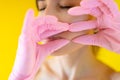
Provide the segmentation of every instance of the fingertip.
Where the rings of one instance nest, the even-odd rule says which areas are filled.
[[[27,19],[35,17],[34,16],[34,11],[31,7],[30,9],[28,9],[26,13],[26,17]]]
[[[68,10],[68,14],[72,15],[71,14],[73,13],[72,9],[73,11],[73,8],[71,8]]]
[[[72,8],[68,10],[68,14],[73,15],[79,15],[80,11],[80,7],[76,7]]]
[[[28,8],[28,12],[31,14],[34,14],[34,10],[31,8],[29,10]]]
[[[31,9],[28,9],[25,15],[23,27],[22,32],[25,33],[26,33],[28,28],[29,28],[31,27],[27,25],[31,24],[34,18],[34,13],[33,9],[29,8]]]
[[[95,37],[98,35],[92,34],[84,34],[82,35],[78,36],[80,37],[75,38],[72,40],[73,42],[82,44],[87,45],[99,45],[98,39]]]

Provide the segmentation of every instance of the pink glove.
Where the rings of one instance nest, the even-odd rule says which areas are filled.
[[[73,32],[77,32],[78,31],[94,29],[98,30],[99,31],[95,34],[91,34],[83,35],[73,39],[72,41],[74,42],[83,44],[88,45],[94,45],[98,46],[103,47],[111,51],[118,53],[120,53],[120,14],[119,10],[117,6],[113,0],[83,0],[80,5],[82,5],[77,7],[71,8],[68,12],[69,14],[74,15],[78,15],[89,14],[95,17],[97,19],[87,21],[77,22],[70,25],[70,29],[69,30]]]
[[[62,32],[68,30],[68,24],[64,23],[62,23],[58,22],[56,18],[52,16],[47,15],[49,16],[40,17],[40,16],[36,18],[35,19],[33,10],[29,10],[27,13],[24,23],[23,27],[22,32],[19,38],[17,53],[16,58],[12,72],[9,77],[9,80],[33,80],[34,76],[38,70],[41,64],[46,57],[55,51],[68,44],[69,42],[68,40],[64,39],[57,39],[53,41],[54,40],[49,40],[48,38],[49,37]],[[45,39],[48,39],[49,41],[45,44],[41,45],[38,44],[38,41],[41,41]]]

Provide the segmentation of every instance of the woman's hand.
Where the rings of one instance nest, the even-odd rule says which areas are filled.
[[[120,53],[120,13],[118,8],[114,1],[115,0],[83,0],[80,4],[80,6],[72,8],[68,11],[69,14],[74,15],[79,15],[88,14],[93,16],[97,19],[87,21],[83,21],[74,23],[70,25],[70,31],[75,32],[84,30],[88,30],[93,29],[97,30],[96,33],[97,34],[91,34],[83,35],[73,39],[72,41],[78,43],[89,45],[94,45],[98,46],[103,47],[111,51],[118,53]]]
[[[18,47],[17,51],[16,58],[12,72],[9,77],[9,80],[33,80],[34,76],[39,68],[44,59],[49,55],[55,51],[68,44],[69,42],[68,40],[64,39],[58,39],[53,41],[49,41],[42,45],[39,45],[38,42],[43,40],[51,36],[67,30],[68,30],[68,24],[64,23],[61,23],[56,20],[58,19],[52,16],[47,16],[41,17],[39,16],[35,18],[34,16],[34,12],[33,10],[29,10],[26,15],[23,27],[22,32],[19,38]]]

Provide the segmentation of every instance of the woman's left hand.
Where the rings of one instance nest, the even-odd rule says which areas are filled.
[[[118,53],[120,53],[120,13],[118,7],[115,3],[114,0],[83,0],[80,4],[80,6],[71,8],[68,12],[69,14],[74,15],[80,15],[89,14],[95,17],[97,19],[86,21],[76,22],[71,24],[69,30],[72,32],[76,32],[84,30],[96,29],[97,31],[97,33],[95,34],[91,34],[83,35],[73,39],[72,41],[78,43],[89,45],[94,45],[98,46],[103,47],[111,51]]]

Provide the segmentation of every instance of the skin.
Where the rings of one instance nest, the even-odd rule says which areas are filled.
[[[96,59],[95,54],[90,48],[90,46],[79,44],[75,43],[71,41],[69,44],[51,54],[54,58],[47,60],[43,63],[43,65],[40,69],[36,75],[36,76],[35,80],[42,79],[42,78],[44,74],[44,79],[46,76],[46,79],[44,80],[52,80],[48,77],[54,76],[52,79],[53,80],[53,79],[58,80],[116,80],[120,79],[119,76],[118,78],[119,73],[115,73],[114,70],[113,70],[107,66]],[[90,15],[74,16],[70,15],[67,13],[68,9],[73,8],[71,7],[79,6],[79,4],[81,0],[40,0],[36,3],[38,4],[38,8],[40,12],[39,13],[40,16],[46,15],[50,15],[55,16],[57,17],[59,21],[68,23],[70,24],[77,21],[84,21],[92,19]],[[60,36],[65,38],[69,40],[71,40],[76,37],[82,34],[88,34],[89,31],[73,32],[66,31],[56,35],[56,36]],[[56,78],[55,79],[56,75],[59,75],[57,76],[58,78],[56,79]],[[44,68],[47,70],[43,71],[43,69]],[[62,77],[61,75],[62,73]],[[57,66],[58,65],[60,66]],[[59,70],[61,71],[58,71]]]
[[[47,0],[45,1],[39,1],[38,4],[38,8],[41,9],[39,13],[40,16],[47,15],[52,15],[57,17],[59,21],[69,23],[69,24],[73,22],[80,21],[88,20],[90,17],[89,15],[77,16],[72,16],[67,13],[67,10],[71,7],[75,6],[79,6],[79,4],[80,0],[73,1],[71,0],[70,2],[67,0]],[[78,49],[82,47],[83,46],[72,42],[71,43],[60,49],[53,53],[51,54],[54,55],[62,55],[66,53],[67,53],[67,54],[72,52],[73,53],[71,50],[77,51],[75,50]],[[88,31],[77,32],[73,33],[68,31],[61,33],[56,36],[60,36],[69,40],[71,40],[75,37],[79,36],[79,35],[87,33]],[[65,7],[63,6],[68,6],[68,8],[62,8],[60,7]]]

